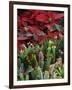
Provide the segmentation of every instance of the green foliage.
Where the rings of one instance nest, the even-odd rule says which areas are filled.
[[[48,41],[47,39],[44,43],[43,50],[44,55],[48,54],[47,53]]]
[[[59,50],[62,50],[64,53],[64,38],[60,38],[62,39],[59,39],[56,47],[56,58],[58,58],[60,56],[62,55],[59,53]]]
[[[34,67],[36,68],[32,71],[31,76],[32,74],[32,79],[34,80],[38,80],[43,79],[43,75],[40,67]]]
[[[44,79],[49,79],[49,71],[44,71]]]
[[[47,58],[49,59],[45,60],[44,65],[44,70],[49,70],[49,67],[51,63],[51,58]]]
[[[61,31],[61,26],[58,24],[57,24],[49,31],[52,32],[56,30]]]
[[[19,73],[19,78],[20,80],[24,80],[24,76],[23,73]]]
[[[24,60],[25,60],[30,53],[33,53],[34,49],[34,47],[29,47],[25,49],[20,55],[21,59]]]
[[[64,39],[62,38],[60,39],[55,41],[54,39],[49,39],[45,40],[45,42],[41,45],[43,46],[41,46],[38,44],[35,45],[37,46],[31,47],[30,46],[26,48],[23,52],[19,52],[18,50],[18,59],[19,57],[18,61],[19,65],[18,63],[18,80],[33,80],[48,79],[53,79],[60,78],[64,78],[64,67],[63,69],[62,64],[55,64],[56,60],[60,55],[61,57],[62,59],[62,57],[59,53],[59,49],[63,51],[64,51],[64,45],[63,47],[64,43]],[[39,53],[41,47],[43,53],[44,57],[43,63],[40,63],[39,65]],[[50,65],[52,65],[52,63],[56,65],[54,66],[53,70],[50,69]],[[31,73],[31,77],[30,79],[29,73]],[[24,73],[26,73],[27,71],[27,74],[24,75]]]
[[[35,67],[36,65],[36,55],[32,54],[32,58],[31,63],[32,67]]]
[[[64,68],[59,64],[57,65],[56,66],[56,71],[57,75],[62,77],[63,79],[64,75]]]

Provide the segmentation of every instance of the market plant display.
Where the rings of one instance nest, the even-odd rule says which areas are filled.
[[[18,81],[27,80],[33,80],[50,79],[60,79],[64,78],[64,12],[60,11],[36,10],[18,9],[17,12],[17,79]]]

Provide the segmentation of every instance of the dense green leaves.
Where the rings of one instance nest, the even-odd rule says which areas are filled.
[[[32,71],[31,76],[32,74],[32,79],[34,80],[38,80],[43,79],[43,74],[40,67],[34,67],[36,68]]]
[[[25,48],[25,50],[20,52],[18,50],[18,80],[35,80],[46,79],[50,79],[54,78],[52,79],[60,78],[64,78],[64,73],[63,62],[64,64],[63,60],[63,56],[64,46],[63,47],[64,39],[62,38],[58,40],[51,39],[47,39],[42,45],[43,46],[36,44],[36,46],[34,47],[28,46],[30,47]],[[40,62],[39,53],[41,49],[44,56],[44,58],[43,62],[44,63]]]

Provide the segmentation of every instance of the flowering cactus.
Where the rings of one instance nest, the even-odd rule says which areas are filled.
[[[39,53],[39,63],[41,68],[43,69],[44,61],[44,56],[42,50],[42,48]]]

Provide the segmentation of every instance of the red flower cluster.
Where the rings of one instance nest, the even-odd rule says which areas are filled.
[[[28,23],[31,24],[37,24],[38,22],[40,23],[44,22],[42,23],[48,23],[48,21],[54,21],[55,23],[55,21],[60,19],[65,15],[62,13],[54,12],[50,11],[36,10],[29,10],[25,11],[18,16],[18,26],[21,26],[19,27],[24,26]]]
[[[18,30],[18,41],[25,40],[27,40],[31,38],[29,37],[33,37],[33,40],[37,40],[42,41],[46,40],[48,38],[56,38],[57,39],[63,37],[63,33],[58,30],[58,28],[54,29],[55,26],[58,25],[59,21],[63,21],[64,15],[64,13],[62,12],[46,11],[47,10],[24,10],[20,12],[18,10],[18,20],[17,18],[18,22],[17,20]],[[59,26],[63,27],[62,26],[62,25],[59,24]],[[53,29],[53,33],[52,31]]]

